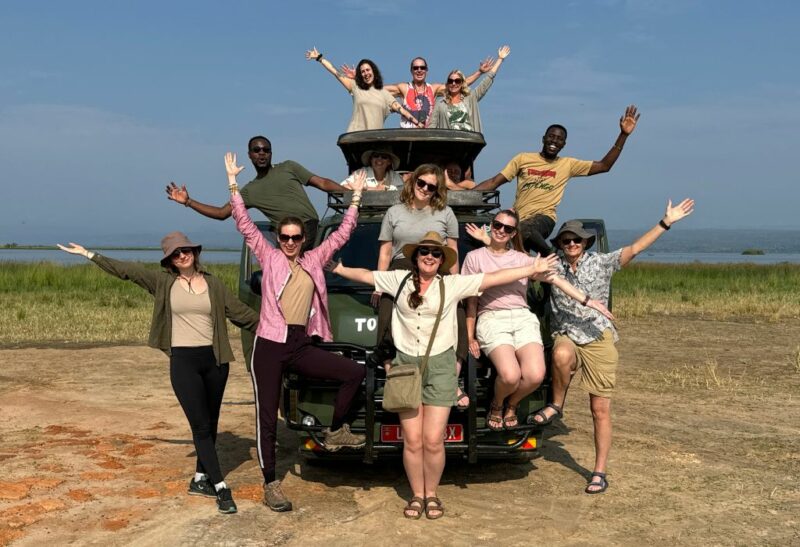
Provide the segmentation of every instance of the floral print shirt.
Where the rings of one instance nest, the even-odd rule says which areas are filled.
[[[582,306],[581,303],[571,298],[556,287],[552,287],[551,298],[551,306],[553,314],[552,329],[553,333],[564,334],[577,344],[587,344],[601,337],[605,329],[610,329],[616,343],[618,336],[615,328],[610,320],[592,308]],[[609,253],[601,253],[587,252],[577,261],[577,269],[573,272],[562,251],[558,251],[558,255],[561,260],[559,274],[573,285],[593,298],[608,306],[611,278],[613,274],[621,269],[621,257],[622,249]]]

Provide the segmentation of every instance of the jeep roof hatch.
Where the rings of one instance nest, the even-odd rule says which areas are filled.
[[[339,136],[337,143],[344,155],[350,172],[363,167],[361,156],[365,151],[379,147],[390,148],[400,159],[399,171],[409,171],[424,163],[434,163],[441,164],[447,161],[456,161],[465,169],[471,166],[486,143],[481,133],[443,129],[382,129],[346,133]]]

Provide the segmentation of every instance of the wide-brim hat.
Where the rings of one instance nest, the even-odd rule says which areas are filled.
[[[167,261],[170,259],[172,254],[176,249],[189,247],[193,249],[196,249],[197,253],[201,252],[203,246],[191,242],[185,234],[179,231],[174,231],[164,236],[161,241],[161,247],[164,253],[164,255],[160,262],[162,266],[166,267],[168,265]]]
[[[392,170],[397,170],[399,166],[400,162],[400,158],[388,148],[378,148],[374,149],[366,150],[361,156],[361,161],[364,166],[371,166],[371,158],[373,154],[384,154],[390,157],[392,162],[391,165]]]
[[[456,251],[447,245],[439,233],[434,231],[428,231],[418,243],[405,244],[402,249],[403,254],[407,259],[412,260],[413,255],[417,248],[421,246],[430,247],[437,247],[443,250],[443,261],[439,268],[439,273],[447,273],[457,260],[457,255]]]
[[[560,236],[564,233],[569,232],[573,233],[582,238],[586,241],[584,249],[590,249],[595,242],[596,238],[596,234],[585,229],[584,228],[582,222],[578,220],[569,220],[562,225],[556,235],[551,240],[552,244],[557,248],[560,248],[559,242]]]

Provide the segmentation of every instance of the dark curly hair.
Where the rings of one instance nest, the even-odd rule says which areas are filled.
[[[360,72],[360,67],[365,63],[370,66],[374,74],[373,87],[379,90],[383,88],[383,82],[381,73],[376,64],[371,59],[362,59],[356,66],[355,82],[358,87],[363,90],[367,90],[371,87],[365,83]]]

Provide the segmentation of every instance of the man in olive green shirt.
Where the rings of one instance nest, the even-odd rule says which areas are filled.
[[[271,142],[265,136],[255,136],[248,143],[248,155],[256,171],[256,177],[242,188],[240,192],[246,206],[258,208],[274,225],[286,216],[296,216],[304,222],[306,235],[306,246],[311,247],[315,242],[319,218],[305,191],[303,186],[310,185],[326,192],[342,192],[343,188],[335,181],[315,175],[296,162],[290,160],[272,165],[272,151]],[[205,204],[190,198],[185,185],[178,186],[173,181],[166,187],[167,197],[208,217],[223,220],[231,216],[231,207],[229,202],[219,207]]]

